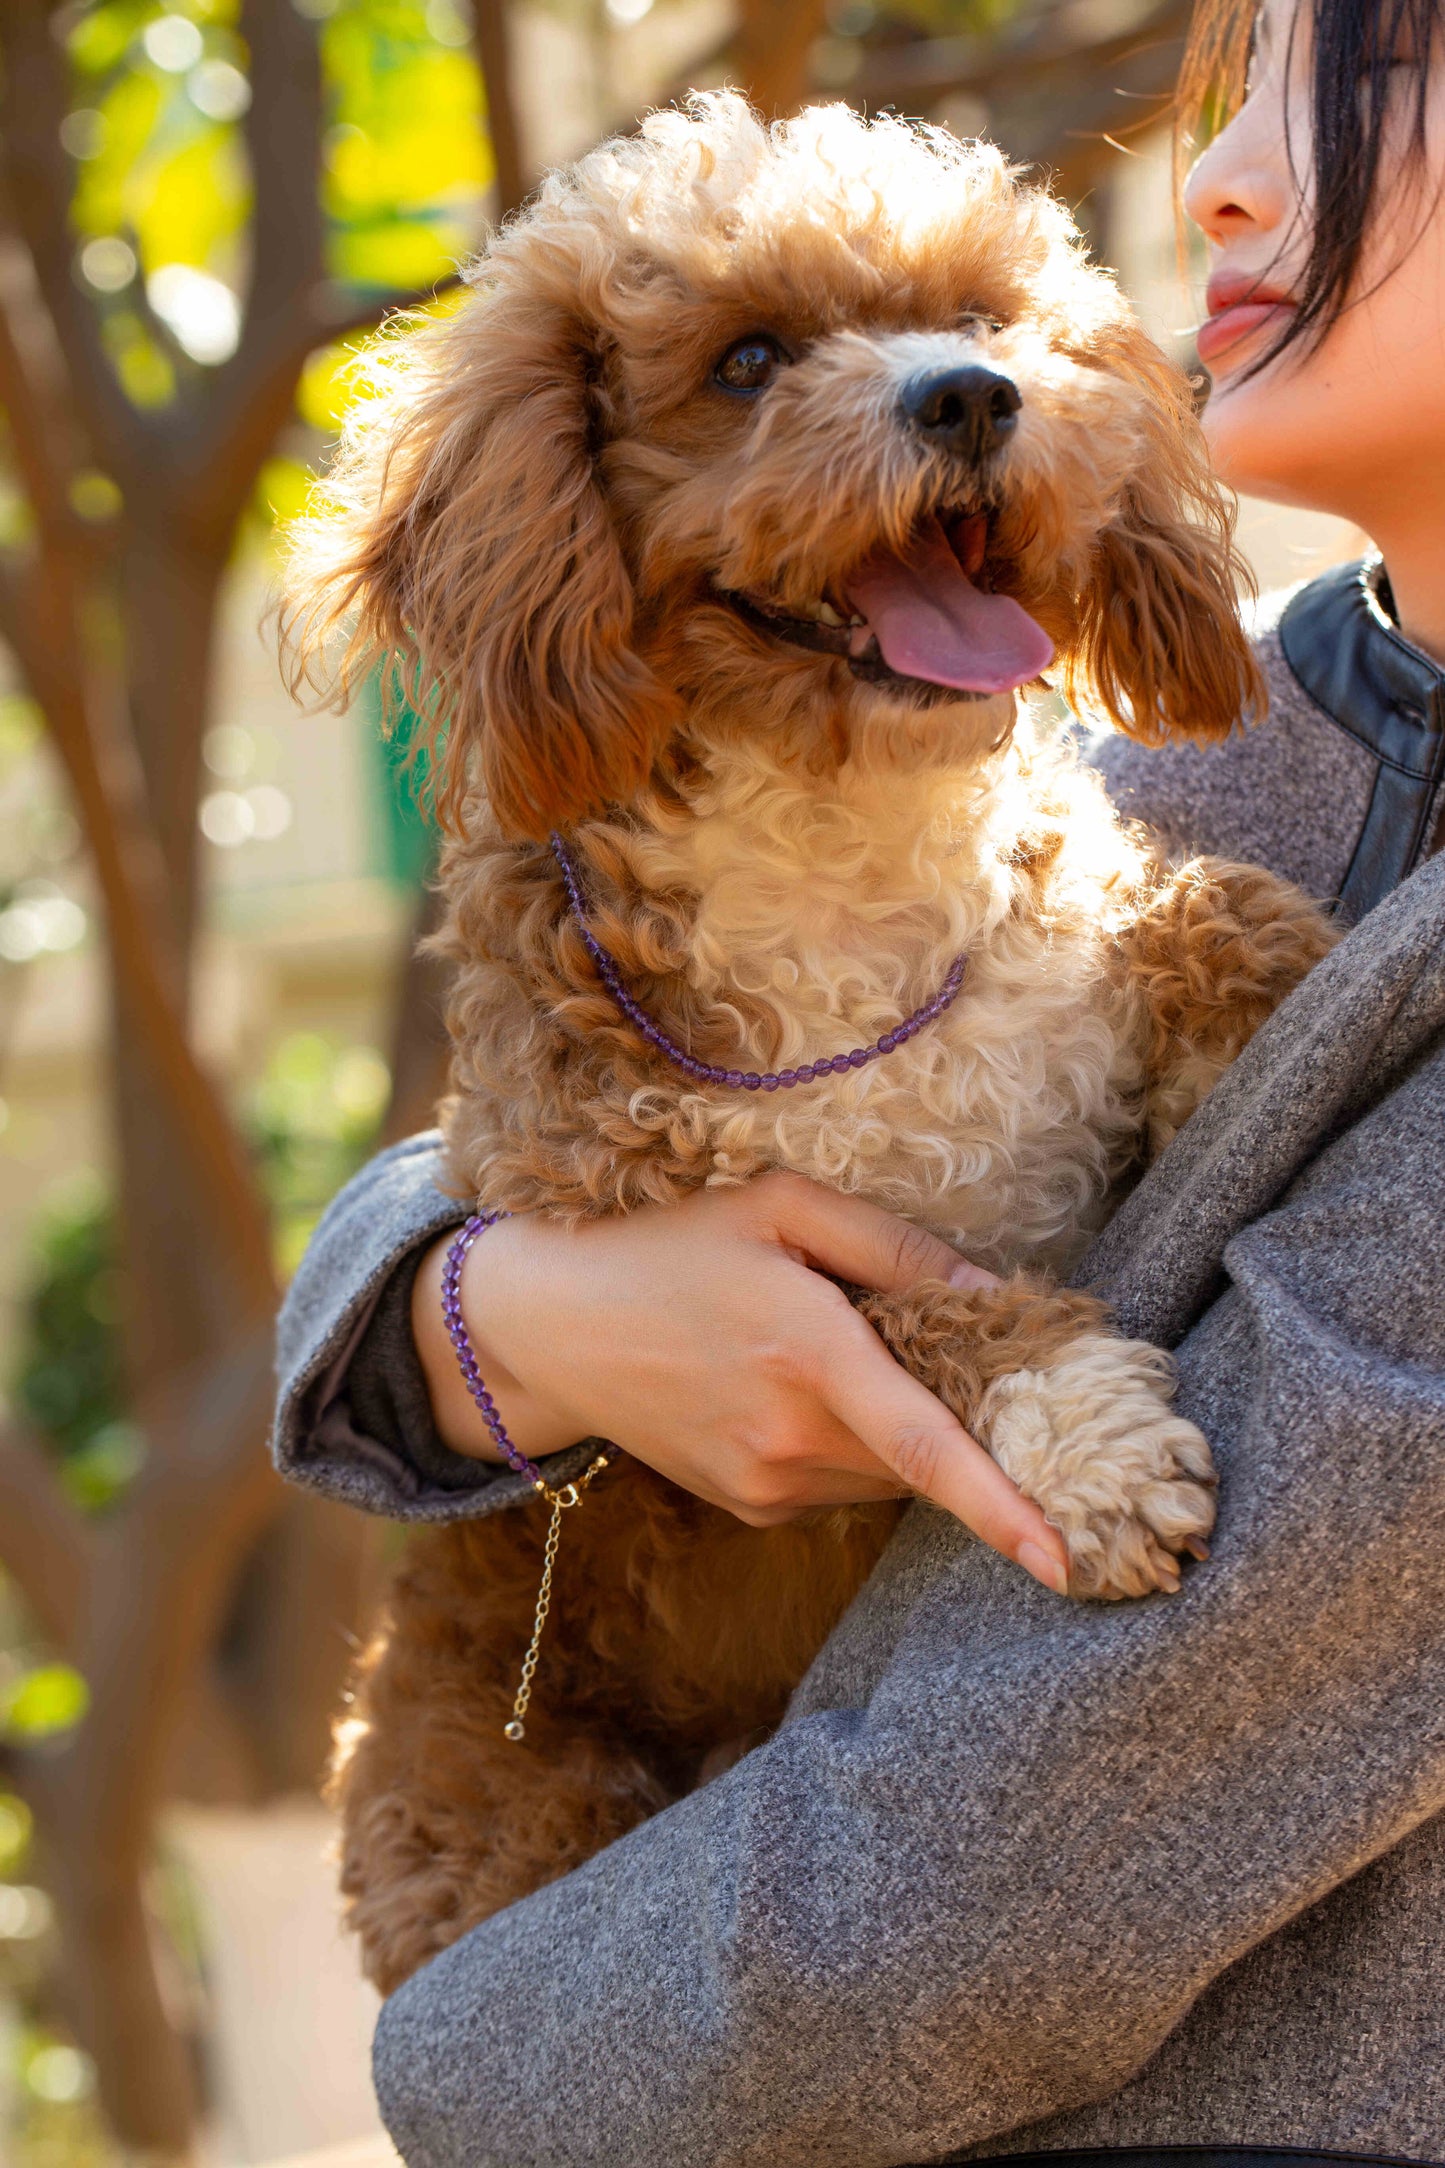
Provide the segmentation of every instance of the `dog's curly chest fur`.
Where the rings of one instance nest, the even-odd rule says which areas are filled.
[[[860,1071],[764,1096],[689,1086],[589,985],[590,964],[571,964],[577,992],[548,1031],[542,1016],[575,949],[547,854],[536,852],[530,870],[552,902],[545,918],[517,905],[515,855],[481,826],[448,857],[448,880],[463,899],[449,943],[458,964],[455,1016],[460,1091],[448,1110],[451,1174],[458,1192],[493,1209],[604,1213],[779,1167],[857,1194],[929,1227],[991,1268],[1063,1264],[1090,1226],[1120,1169],[1138,1155],[1145,1102],[1143,1065],[1110,932],[1149,878],[1147,854],[1112,821],[1092,780],[1064,756],[1033,745],[1028,720],[982,767],[893,780],[843,771],[826,794],[754,751],[723,759],[688,816],[589,827],[586,847],[626,883],[598,907],[620,950],[679,969],[650,975],[651,1002],[694,1050],[741,1069],[795,1066],[869,1042],[936,989],[960,953],[969,967],[959,1000],[917,1038]],[[670,909],[664,955],[648,938]],[[631,937],[613,921],[632,909]]]

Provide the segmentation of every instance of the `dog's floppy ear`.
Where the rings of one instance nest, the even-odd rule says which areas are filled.
[[[1246,711],[1262,716],[1268,699],[1263,679],[1238,614],[1235,583],[1249,590],[1250,577],[1234,547],[1232,508],[1213,472],[1185,379],[1148,339],[1132,327],[1121,328],[1106,363],[1130,378],[1142,392],[1142,453],[1124,487],[1118,512],[1099,534],[1082,597],[1079,637],[1066,669],[1066,692],[1101,706],[1120,728],[1148,745],[1172,738],[1223,739]]]
[[[508,228],[481,269],[480,288],[453,318],[404,330],[380,365],[378,397],[361,407],[323,492],[321,511],[294,548],[289,615],[293,646],[303,652],[345,619],[349,626],[348,679],[379,661],[435,728],[435,797],[443,818],[455,823],[467,790],[478,781],[507,833],[537,837],[637,791],[673,726],[675,700],[633,648],[634,589],[594,464],[591,386],[596,334],[577,301],[587,234],[555,234],[534,214]]]

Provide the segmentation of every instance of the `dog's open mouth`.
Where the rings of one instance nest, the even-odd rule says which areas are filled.
[[[847,578],[842,608],[832,597],[821,597],[807,614],[786,613],[762,598],[719,589],[720,598],[756,629],[807,649],[846,658],[854,674],[867,681],[910,683],[980,698],[1009,691],[1037,677],[1053,658],[1052,642],[1015,599],[979,584],[987,546],[987,515],[975,513],[932,515],[921,524],[906,554],[876,553]]]

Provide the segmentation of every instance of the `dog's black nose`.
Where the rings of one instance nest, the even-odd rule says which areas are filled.
[[[908,420],[930,441],[977,463],[996,451],[1014,430],[1023,399],[1012,379],[978,363],[925,371],[906,381],[901,392],[901,406]]]

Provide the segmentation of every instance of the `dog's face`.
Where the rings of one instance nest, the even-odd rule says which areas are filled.
[[[401,346],[393,388],[364,419],[338,469],[327,608],[360,603],[364,641],[400,653],[446,715],[453,782],[478,761],[497,816],[513,832],[542,834],[741,733],[816,769],[844,759],[960,759],[1006,730],[1013,692],[1052,664],[1140,737],[1226,732],[1257,685],[1234,609],[1229,516],[1208,472],[1184,382],[1138,330],[1109,277],[1087,266],[1063,208],[1017,182],[995,151],[838,108],[818,109],[771,133],[727,94],[654,119],[548,182],[536,207],[504,231],[473,274],[477,292],[458,316]]]

